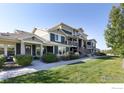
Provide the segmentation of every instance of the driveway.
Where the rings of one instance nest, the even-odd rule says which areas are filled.
[[[75,63],[77,63],[81,61],[84,61],[95,58],[97,57],[90,57],[88,58],[84,58],[68,61],[60,61],[55,63],[51,63],[47,64],[49,63],[43,63],[42,61],[36,60],[38,61],[33,61],[31,66],[29,66],[22,68],[18,68],[13,70],[3,71],[0,72],[0,80],[4,80],[8,78],[19,76],[24,75],[26,74],[35,72],[43,70],[47,70],[51,68],[59,66],[64,65]]]

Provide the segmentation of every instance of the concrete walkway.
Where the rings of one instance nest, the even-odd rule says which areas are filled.
[[[84,58],[68,61],[62,61],[54,63],[49,63],[49,64],[41,62],[42,61],[33,61],[31,66],[29,66],[22,68],[18,68],[13,70],[3,71],[0,72],[0,80],[4,80],[9,78],[23,75],[29,73],[31,73],[43,70],[47,70],[51,68],[59,66],[64,65],[75,63],[77,63],[81,61],[84,61],[95,58],[97,57],[90,57],[88,58]]]

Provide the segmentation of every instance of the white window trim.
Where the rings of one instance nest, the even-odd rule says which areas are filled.
[[[61,41],[61,36],[65,37],[66,40],[66,37],[64,35],[52,32],[55,36],[55,41],[57,42],[61,42],[62,40]],[[58,35],[58,39],[56,39],[56,35]]]

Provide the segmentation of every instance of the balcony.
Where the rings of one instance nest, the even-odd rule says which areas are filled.
[[[68,41],[68,43],[66,44],[71,45],[78,46],[78,45],[77,41]]]
[[[95,48],[95,47],[91,45],[87,45],[87,49],[91,49]]]

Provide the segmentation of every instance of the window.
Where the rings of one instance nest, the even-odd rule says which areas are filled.
[[[15,54],[15,45],[8,45],[7,50],[7,55],[10,56],[14,56]]]
[[[63,47],[63,54],[67,53],[66,52],[66,47]]]
[[[61,36],[61,43],[64,43],[65,41],[65,37],[63,36]]]
[[[55,35],[55,41],[57,42],[61,42],[61,35]]]
[[[0,44],[0,55],[3,54],[4,54],[4,45],[2,44]]]
[[[26,45],[25,48],[25,54],[27,55],[31,55],[31,45]]]
[[[59,52],[59,55],[63,54],[62,53],[62,47],[59,46],[58,48]]]
[[[58,46],[55,46],[55,54],[58,54]]]
[[[59,53],[59,55],[61,55],[66,53],[66,47],[62,47],[60,46],[58,47]]]
[[[69,47],[66,47],[66,52],[69,52]]]
[[[50,39],[51,41],[60,42],[64,43],[65,39],[64,36],[58,35],[60,34],[55,34],[51,33],[50,35]]]
[[[53,53],[53,46],[47,46],[47,53]]]
[[[55,34],[51,33],[50,34],[50,39],[51,41],[55,41]]]

